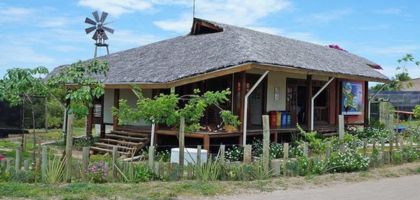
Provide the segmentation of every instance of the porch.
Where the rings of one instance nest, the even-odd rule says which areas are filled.
[[[201,122],[202,129],[196,132],[186,134],[186,146],[202,145],[204,149],[210,150],[212,146],[218,146],[222,143],[228,145],[241,145],[253,138],[262,137],[262,121],[261,116],[275,112],[287,113],[287,121],[271,124],[271,142],[290,141],[291,134],[299,131],[295,124],[299,124],[305,131],[312,130],[329,135],[337,133],[337,116],[343,113],[342,104],[342,85],[344,81],[351,80],[347,79],[319,74],[311,74],[300,72],[295,72],[269,68],[258,65],[252,65],[248,68],[243,66],[232,71],[217,72],[217,74],[209,73],[200,77],[194,77],[188,80],[183,80],[179,83],[160,85],[140,85],[144,96],[150,98],[162,94],[168,94],[171,90],[180,96],[192,94],[195,89],[200,89],[201,92],[223,90],[229,88],[231,92],[230,101],[218,106],[225,110],[229,110],[240,118],[241,124],[237,131],[230,133],[223,131],[220,125],[222,121],[219,115],[219,108],[210,107],[206,110]],[[111,115],[111,107],[118,107],[119,99],[126,99],[130,106],[136,106],[136,96],[132,93],[130,85],[115,85],[106,87],[106,92],[99,105],[94,107],[91,112],[90,119],[91,123],[101,123],[101,138],[106,137],[105,130],[105,124],[112,125],[113,131],[121,131],[129,133],[148,133],[147,143],[151,137],[151,130],[149,125],[142,121],[122,126],[118,125],[118,119]],[[157,125],[155,129],[154,144],[161,147],[176,147],[178,131],[170,127]],[[349,114],[344,117],[347,125],[355,124],[362,125],[367,122],[365,113],[368,106],[362,107],[366,101],[367,81],[355,79],[351,81],[360,84],[362,98],[360,102],[362,106],[357,114]],[[245,141],[243,135],[247,136]]]

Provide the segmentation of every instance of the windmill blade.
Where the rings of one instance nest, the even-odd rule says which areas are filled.
[[[102,37],[105,41],[106,39],[107,41],[108,37],[105,32],[103,32]]]
[[[103,26],[102,28],[106,31],[112,34],[114,33],[114,30],[110,28]]]
[[[85,23],[90,24],[96,26],[97,23],[91,19],[87,17],[85,20]]]
[[[100,18],[99,20],[99,16],[98,11],[93,12],[92,14],[94,17],[97,23],[98,21],[99,23]]]
[[[98,31],[95,31],[94,36],[93,34],[92,39],[97,40],[98,38]]]
[[[85,29],[86,34],[88,34],[95,30],[96,28],[96,26],[93,26]]]
[[[108,13],[106,12],[102,12],[100,20],[100,22],[104,23],[104,22],[106,19],[108,15]]]

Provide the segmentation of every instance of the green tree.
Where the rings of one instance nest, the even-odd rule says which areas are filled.
[[[23,68],[16,68],[8,70],[0,83],[0,99],[7,102],[12,106],[23,105],[27,103],[31,105],[32,114],[33,144],[33,160],[35,161],[36,138],[35,131],[36,125],[34,101],[34,97],[43,97],[47,95],[48,90],[45,86],[42,77],[48,75],[48,70],[44,67],[38,67],[33,69]],[[22,142],[22,148],[23,146],[23,140]],[[21,122],[24,124],[24,121]]]
[[[402,89],[402,87],[412,87],[411,78],[409,75],[407,67],[409,64],[413,64],[417,66],[420,66],[420,61],[416,61],[413,55],[411,54],[406,54],[406,55],[397,61],[398,65],[396,69],[396,74],[391,78],[391,82],[387,84],[384,87],[384,84],[378,84],[372,87],[371,89],[375,91],[377,91],[383,88],[382,90],[385,91],[398,91]]]
[[[80,61],[62,69],[57,73],[48,77],[48,85],[54,92],[59,94],[61,101],[65,102],[70,114],[71,113],[80,118],[88,115],[89,110],[92,106],[93,99],[102,97],[105,91],[102,81],[107,75],[109,69],[107,63],[99,60],[95,60],[90,62],[82,62]]]

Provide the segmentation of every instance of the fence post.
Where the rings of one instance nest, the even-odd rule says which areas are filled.
[[[21,147],[17,147],[19,148],[16,148],[16,152],[15,167],[16,173],[20,171],[21,167],[21,154],[22,152]]]
[[[393,155],[392,157],[393,151],[393,136],[391,136],[389,140],[389,154],[390,160],[389,158],[391,164],[393,161]]]
[[[220,145],[220,156],[219,154],[220,158],[219,158],[222,166],[223,165],[225,164],[225,145],[221,144],[223,145]]]
[[[279,159],[273,159],[275,160],[271,160],[271,169],[273,173],[274,176],[279,176],[280,174],[280,172],[281,164]]]
[[[331,151],[331,143],[329,142],[327,142],[326,155],[325,159],[328,161],[330,159]]]
[[[252,146],[250,145],[244,145],[244,155],[243,162],[246,164],[250,164],[252,161]]]
[[[201,161],[202,163],[201,158],[201,145],[197,145],[197,158],[196,163],[197,165],[201,165]]]
[[[262,116],[263,128],[263,167],[266,172],[270,171],[269,170],[269,158],[270,134],[269,121],[269,117],[268,115],[264,115]]]
[[[304,144],[303,149],[303,155],[306,157],[310,156],[309,155],[308,143],[306,142],[304,142],[303,146]]]
[[[284,143],[283,152],[283,157],[284,167],[283,165],[284,171],[284,176],[287,176],[287,172],[288,160],[289,144],[288,143]]]
[[[385,163],[385,141],[382,137],[381,142],[381,160],[380,165],[386,164]]]
[[[83,178],[86,179],[86,172],[88,168],[89,164],[89,160],[90,148],[88,147],[83,147],[82,158],[82,171],[83,169],[82,174]]]
[[[185,139],[185,118],[183,117],[182,116],[180,120],[179,137],[179,172],[179,176],[181,177],[183,176],[184,168],[184,161],[185,157],[184,157]]]
[[[71,182],[72,166],[72,155],[73,137],[72,139],[73,131],[73,127],[74,115],[72,114],[71,113],[68,117],[67,126],[66,143],[66,147],[65,151],[66,155],[65,154],[66,160],[66,180],[67,182]]]
[[[118,152],[118,148],[117,146],[113,146],[112,153],[112,172],[113,180],[116,181],[117,177],[117,164]],[[153,170],[153,169],[154,168],[150,169]]]
[[[340,115],[338,116],[339,128],[339,139],[340,143],[343,141],[345,132],[344,123],[344,115]],[[340,144],[340,151],[343,152],[344,150],[344,144]]]
[[[12,159],[7,158],[6,161],[6,171],[9,172],[10,172],[10,171],[12,164]]]
[[[154,168],[154,162],[155,148],[152,144],[150,147],[149,145],[148,156],[148,163],[150,170],[153,170]]]
[[[366,137],[364,140],[363,138],[363,155],[366,156],[367,154],[367,149],[368,141]]]
[[[24,170],[27,171],[29,170],[29,160],[25,159],[24,162]]]
[[[48,157],[47,156],[47,146],[43,145],[42,147],[41,158],[41,176],[43,181],[45,181],[46,180],[47,172]]]

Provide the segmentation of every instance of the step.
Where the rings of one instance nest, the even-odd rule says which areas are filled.
[[[98,147],[93,146],[91,147],[90,148],[90,149],[96,152],[107,153],[108,153],[112,154],[112,150],[108,149],[106,149]],[[121,155],[131,156],[133,154],[130,152],[125,152],[119,151],[117,152]]]
[[[112,131],[111,133],[113,134],[125,136],[141,137],[150,137],[150,132],[145,132],[147,131],[141,132],[143,131],[135,132],[119,131]]]
[[[135,142],[131,142],[127,141],[119,140],[108,138],[100,138],[99,141],[104,143],[111,144],[121,144],[122,146],[126,145],[124,146],[136,146],[140,144],[141,143]]]
[[[112,134],[106,134],[105,137],[110,138],[114,138],[121,139],[129,141],[135,141],[139,142],[146,141],[149,139],[143,137],[143,138],[138,137],[134,137],[121,135],[114,134],[110,133]]]
[[[97,142],[99,143],[95,143],[94,146],[108,149],[113,149],[114,145],[115,146],[119,149],[125,151],[131,151],[135,150],[136,147],[134,147],[115,145],[103,143]]]

